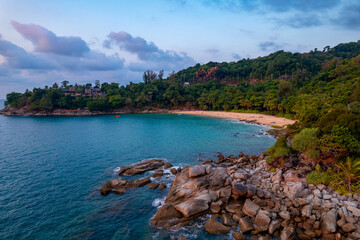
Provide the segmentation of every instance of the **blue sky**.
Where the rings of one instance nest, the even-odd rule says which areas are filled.
[[[93,82],[97,80],[125,84],[131,81],[140,82],[143,71],[150,69],[157,71],[164,69],[166,74],[199,63],[230,61],[236,61],[243,58],[255,58],[279,50],[295,52],[306,52],[315,48],[321,49],[328,45],[332,47],[343,42],[356,41],[360,39],[360,1],[352,0],[153,0],[135,0],[131,1],[111,0],[96,1],[92,0],[54,0],[50,1],[36,0],[0,0],[0,98],[5,98],[6,93],[39,87],[67,80],[71,83],[80,83]]]

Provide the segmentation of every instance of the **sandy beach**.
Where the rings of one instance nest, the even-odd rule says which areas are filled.
[[[172,113],[182,114],[197,115],[214,117],[227,118],[237,119],[242,121],[251,122],[259,124],[263,124],[271,127],[272,126],[283,127],[289,124],[292,124],[296,122],[296,120],[293,120],[269,115],[252,113],[238,113],[234,112],[212,111],[175,111]]]

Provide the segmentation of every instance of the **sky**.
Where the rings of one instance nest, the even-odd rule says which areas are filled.
[[[4,99],[9,92],[23,92],[27,89],[31,90],[36,87],[52,86],[54,82],[60,83],[65,80],[73,84],[94,83],[97,78],[101,82],[116,82],[122,85],[132,82],[140,82],[144,71],[149,69],[156,71],[165,70],[165,75],[199,63],[236,61],[246,58],[254,58],[267,55],[275,51],[282,50],[293,52],[307,52],[316,48],[321,50],[326,46],[334,47],[340,43],[352,42],[360,40],[360,0],[136,0],[104,0],[100,1],[90,0],[54,0],[50,1],[38,0],[0,0],[0,99]]]

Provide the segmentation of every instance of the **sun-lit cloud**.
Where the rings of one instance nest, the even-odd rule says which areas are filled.
[[[84,41],[79,37],[61,37],[57,36],[52,32],[41,26],[33,24],[22,24],[12,20],[13,27],[25,38],[29,40],[33,43],[35,47],[35,51],[40,52],[50,53],[68,56],[82,56],[90,50],[85,41]]]

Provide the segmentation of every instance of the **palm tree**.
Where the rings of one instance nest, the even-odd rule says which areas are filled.
[[[345,177],[345,181],[347,181],[349,190],[351,193],[351,182],[356,179],[360,178],[360,161],[357,161],[353,162],[350,157],[347,157],[346,162],[344,163],[339,163],[334,165],[339,168],[343,173]]]

